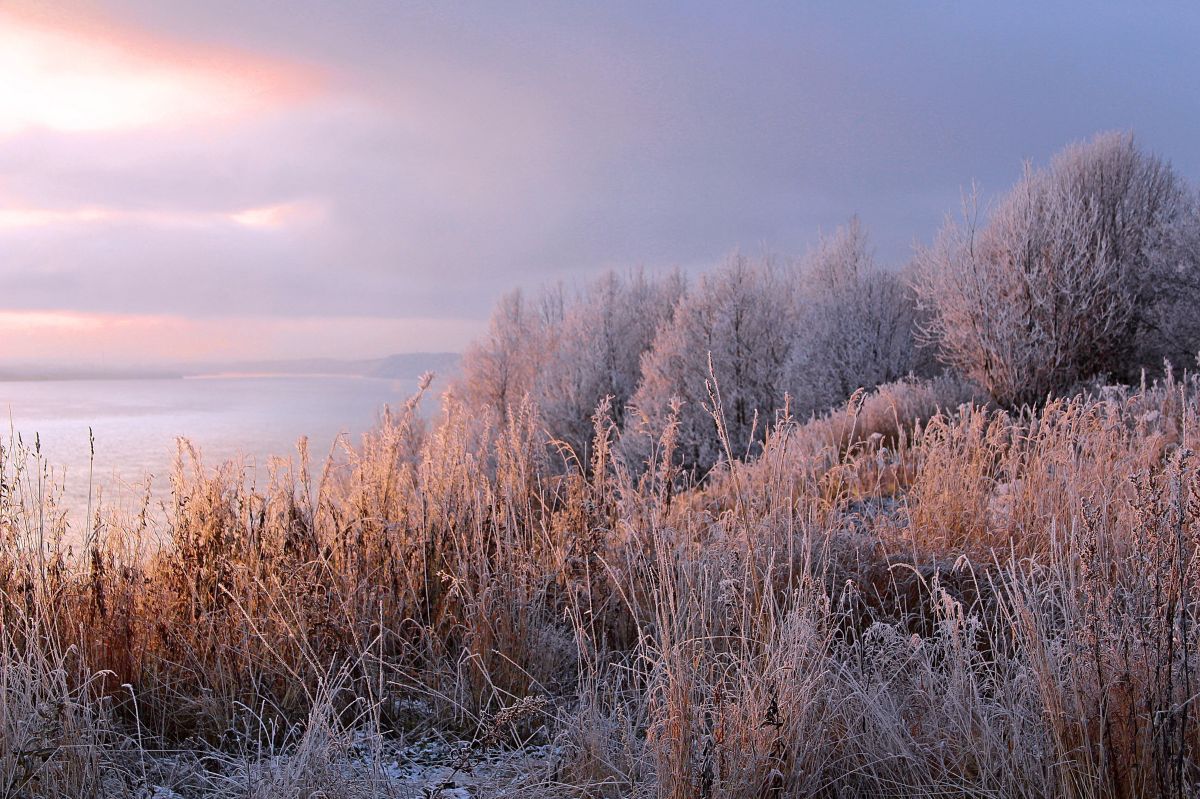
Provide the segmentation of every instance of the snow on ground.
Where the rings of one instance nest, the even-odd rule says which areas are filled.
[[[471,799],[528,796],[531,788],[551,780],[561,758],[561,748],[553,745],[530,745],[515,749],[475,749],[468,744],[433,740],[403,745],[370,736],[360,736],[345,750],[332,756],[328,762],[303,762],[293,754],[270,756],[256,762],[223,757],[210,759],[204,773],[179,767],[181,759],[196,762],[195,756],[165,755],[156,759],[150,771],[157,771],[163,785],[150,785],[133,793],[140,799],[189,799],[193,796],[223,797],[251,785],[259,787],[251,796],[281,797],[302,786],[314,789],[330,788],[329,797],[389,797],[421,799]]]

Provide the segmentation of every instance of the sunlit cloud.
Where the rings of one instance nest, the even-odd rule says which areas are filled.
[[[323,210],[317,204],[297,201],[245,209],[228,215],[229,219],[243,227],[274,229],[297,223],[317,221],[324,216]]]
[[[115,131],[157,125],[182,125],[210,119],[245,115],[303,92],[313,78],[297,70],[241,54],[205,51],[194,45],[174,44],[168,47],[127,34],[56,27],[7,9],[0,13],[0,136],[32,129],[46,129],[69,133]]]

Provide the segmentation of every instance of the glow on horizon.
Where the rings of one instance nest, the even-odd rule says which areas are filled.
[[[0,311],[0,330],[9,336],[38,329],[65,330],[84,330],[95,325],[97,318],[76,312],[60,311]]]
[[[196,318],[171,315],[124,314],[48,310],[0,310],[0,339],[6,343],[2,363],[95,364],[129,360],[128,353],[137,352],[141,365],[176,364],[205,360],[261,360],[318,357],[349,358],[373,357],[408,351],[455,351],[463,349],[482,329],[480,320],[455,318],[303,317],[249,317],[245,316]]]
[[[172,43],[168,45],[127,35],[54,25],[9,9],[0,9],[0,112],[0,137],[38,128],[67,133],[93,133],[134,129],[150,126],[176,126],[211,119],[249,115],[274,102],[302,93],[312,78],[295,70],[241,54],[218,52]]]

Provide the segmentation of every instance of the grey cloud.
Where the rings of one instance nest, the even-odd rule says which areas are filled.
[[[1043,159],[1067,142],[1106,128],[1134,128],[1148,147],[1172,159],[1187,177],[1200,179],[1200,103],[1199,13],[1185,6],[1150,11],[1088,4],[1008,7],[837,5],[807,9],[788,5],[526,4],[409,5],[387,2],[187,3],[111,0],[80,6],[159,35],[198,40],[313,66],[328,77],[323,96],[225,128],[96,136],[29,134],[0,146],[0,189],[49,208],[88,205],[217,213],[298,200],[321,203],[328,216],[297,231],[176,230],[127,224],[0,234],[7,305],[139,312],[483,316],[494,297],[511,285],[578,276],[611,265],[703,264],[739,247],[800,253],[817,235],[859,212],[886,260],[904,261],[914,240],[928,240],[973,177],[994,192],[1013,182],[1023,158]]]

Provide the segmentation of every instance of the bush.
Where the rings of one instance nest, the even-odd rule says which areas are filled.
[[[1144,365],[1155,365],[1164,356],[1195,351],[1194,321],[1167,320],[1164,308],[1195,316],[1200,255],[1196,248],[1196,201],[1170,166],[1138,149],[1130,135],[1109,133],[1067,148],[1042,171],[1027,165],[1023,177],[999,204],[985,226],[977,229],[975,198],[968,203],[963,225],[947,222],[930,248],[918,250],[914,288],[928,316],[923,333],[937,342],[943,361],[985,388],[998,403],[1008,406],[1034,402],[1100,374],[1128,380]]]

